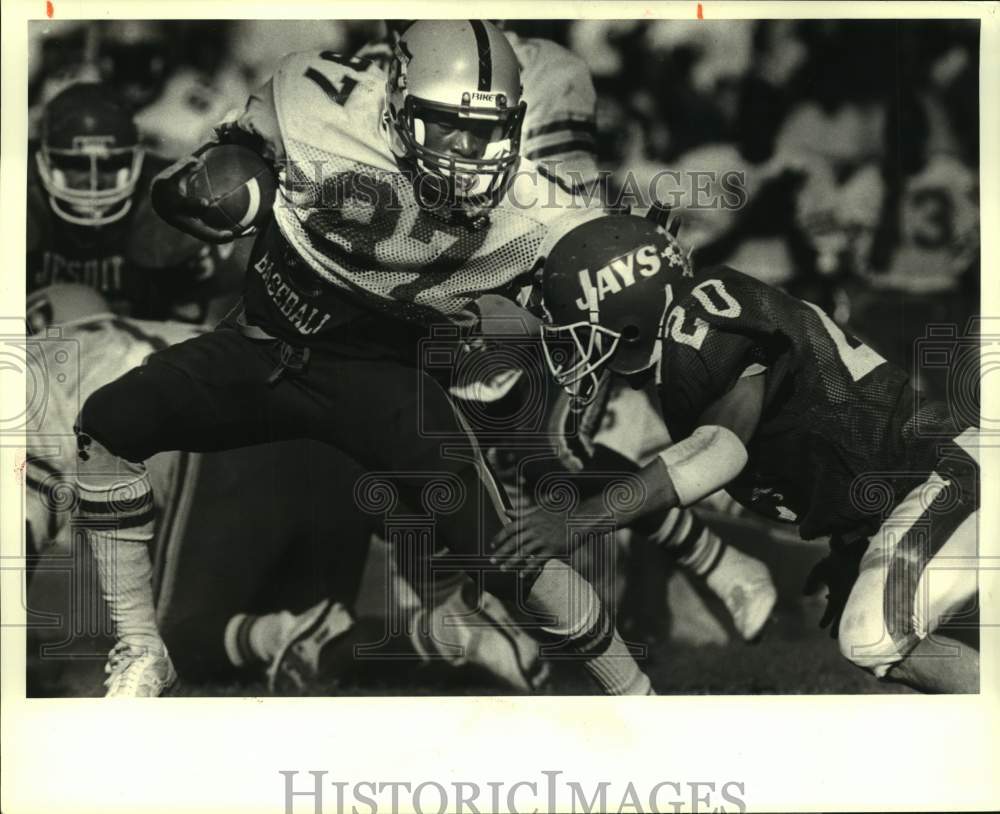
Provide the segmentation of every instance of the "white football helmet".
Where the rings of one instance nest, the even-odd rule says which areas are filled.
[[[415,21],[399,36],[388,71],[385,115],[384,119],[392,153],[413,166],[418,199],[429,208],[456,207],[468,213],[485,212],[497,203],[507,186],[518,163],[522,121],[525,113],[519,67],[514,51],[501,31],[490,22],[479,20]],[[447,119],[470,127],[492,122],[494,127],[480,157],[468,157],[433,149],[426,142],[426,124]]]

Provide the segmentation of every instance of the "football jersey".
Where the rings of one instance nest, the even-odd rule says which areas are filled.
[[[897,211],[887,214],[897,221],[892,225],[899,239],[891,252],[885,270],[864,268],[866,281],[878,288],[889,288],[916,294],[931,294],[954,289],[962,277],[979,258],[979,233],[978,179],[975,173],[956,158],[948,155],[934,155],[922,170],[905,180]]]
[[[94,288],[104,296],[115,313],[142,319],[164,319],[174,315],[174,307],[194,302],[208,295],[221,264],[231,251],[230,247],[210,246],[168,225],[153,211],[149,201],[149,183],[163,165],[154,157],[147,154],[130,210],[119,220],[100,227],[78,226],[65,221],[53,212],[33,159],[29,164],[28,180],[26,289],[28,293],[57,283],[79,283]]]
[[[919,401],[905,373],[844,332],[816,306],[797,299],[726,266],[698,271],[693,290],[669,307],[657,377],[665,425],[674,439],[685,439],[699,424],[702,413],[746,375],[765,375],[764,403],[757,429],[747,445],[750,462],[727,489],[744,506],[772,518],[797,523],[804,539],[862,528],[872,522],[871,495],[855,494],[862,474],[930,471],[936,460],[934,443],[922,443],[910,429]],[[910,490],[912,482],[889,476],[890,489]]]
[[[520,65],[524,100],[527,106],[522,133],[522,153],[571,188],[583,188],[594,183],[598,177],[596,158],[596,95],[589,69],[584,61],[562,46],[543,38],[523,38],[512,32],[505,32]]]
[[[522,161],[505,196],[482,222],[450,221],[419,206],[411,181],[390,151],[384,107],[385,76],[368,61],[327,52],[291,54],[282,61],[270,83],[252,97],[235,126],[260,136],[281,167],[273,221],[295,256],[287,258],[273,234],[269,240],[278,257],[269,252],[265,235],[247,278],[247,317],[275,335],[314,341],[354,317],[345,301],[394,318],[422,325],[445,321],[472,326],[476,319],[469,306],[484,292],[513,292],[534,267],[542,251],[560,233],[596,212]]]

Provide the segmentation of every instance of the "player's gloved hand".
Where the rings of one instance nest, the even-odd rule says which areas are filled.
[[[156,213],[168,223],[197,238],[213,244],[228,243],[246,233],[230,229],[221,229],[205,221],[212,202],[202,196],[189,194],[191,179],[197,174],[205,171],[203,162],[197,153],[176,163],[155,178],[151,187],[151,202]]]
[[[815,565],[807,577],[803,591],[804,595],[814,595],[823,585],[827,587],[827,606],[819,624],[820,629],[830,626],[830,638],[837,638],[839,631],[839,624],[845,607],[858,575],[861,560],[869,544],[869,540],[863,537],[848,542],[840,538],[831,539],[831,549],[829,554]]]

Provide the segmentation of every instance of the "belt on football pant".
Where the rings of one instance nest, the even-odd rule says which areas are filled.
[[[286,372],[299,373],[305,369],[308,363],[311,350],[307,347],[296,346],[269,333],[262,328],[247,321],[245,312],[241,306],[234,320],[235,326],[245,337],[256,340],[268,340],[277,341],[280,345],[280,358],[278,363],[266,380],[267,384],[274,385],[284,376]]]

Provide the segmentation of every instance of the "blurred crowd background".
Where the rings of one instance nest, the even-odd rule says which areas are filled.
[[[642,188],[663,169],[692,173],[739,171],[748,197],[740,209],[700,208],[684,199],[685,238],[702,264],[726,262],[820,304],[884,354],[911,368],[928,390],[945,386],[937,371],[921,370],[913,346],[929,324],[955,324],[960,332],[977,309],[979,260],[978,175],[978,23],[974,21],[693,21],[664,20],[510,21],[505,26],[523,36],[545,37],[566,46],[589,65],[597,94],[595,151],[615,190]],[[148,148],[167,157],[178,157],[202,142],[227,110],[242,105],[249,90],[267,78],[282,54],[317,47],[350,53],[385,34],[382,21],[309,21],[139,21],[36,23],[30,30],[30,104],[34,123],[42,105],[69,82],[83,78],[110,82],[133,107]]]
[[[671,184],[684,223],[680,238],[693,248],[697,265],[726,263],[823,306],[834,319],[911,373],[931,396],[948,397],[953,354],[939,353],[942,343],[953,345],[979,307],[979,29],[976,21],[651,21],[647,20],[505,21],[505,27],[521,36],[550,38],[579,56],[589,68],[597,97],[591,148],[606,175],[608,200],[642,207],[642,194],[666,170],[687,180]],[[30,25],[29,126],[34,137],[43,106],[73,81],[106,81],[131,106],[147,150],[166,159],[178,158],[206,141],[221,118],[271,75],[282,55],[317,48],[352,53],[387,35],[384,21],[308,21],[188,21],[40,22]],[[652,629],[663,626],[663,567],[640,545],[626,566],[633,614]],[[202,549],[229,558],[233,517],[243,517],[247,506],[216,512],[240,490],[204,494],[197,535]],[[809,552],[768,539],[764,551],[782,591],[797,602]],[[814,673],[803,678],[780,659],[767,667],[782,674],[773,686],[844,688],[850,677],[836,674],[836,662],[815,661]],[[744,190],[739,207],[703,206],[694,186],[736,171]],[[342,528],[336,556],[350,559],[344,546],[354,540],[360,569],[370,533]],[[247,259],[237,245],[223,289],[235,297]],[[936,325],[934,363],[921,358],[919,341]],[[691,685],[702,688],[710,671],[696,661]],[[727,688],[733,660],[722,657],[718,685]],[[264,521],[277,522],[286,515],[265,500]],[[286,497],[296,506],[309,487],[295,485]],[[217,523],[217,540],[205,546],[206,523]],[[105,355],[112,366],[124,364],[121,348]],[[355,476],[342,463],[327,478]],[[674,633],[689,619],[699,616],[677,612]],[[235,459],[241,473],[263,464]],[[836,651],[818,643],[815,660]],[[202,483],[229,483],[219,472]],[[335,514],[341,524],[352,522],[350,513]]]

